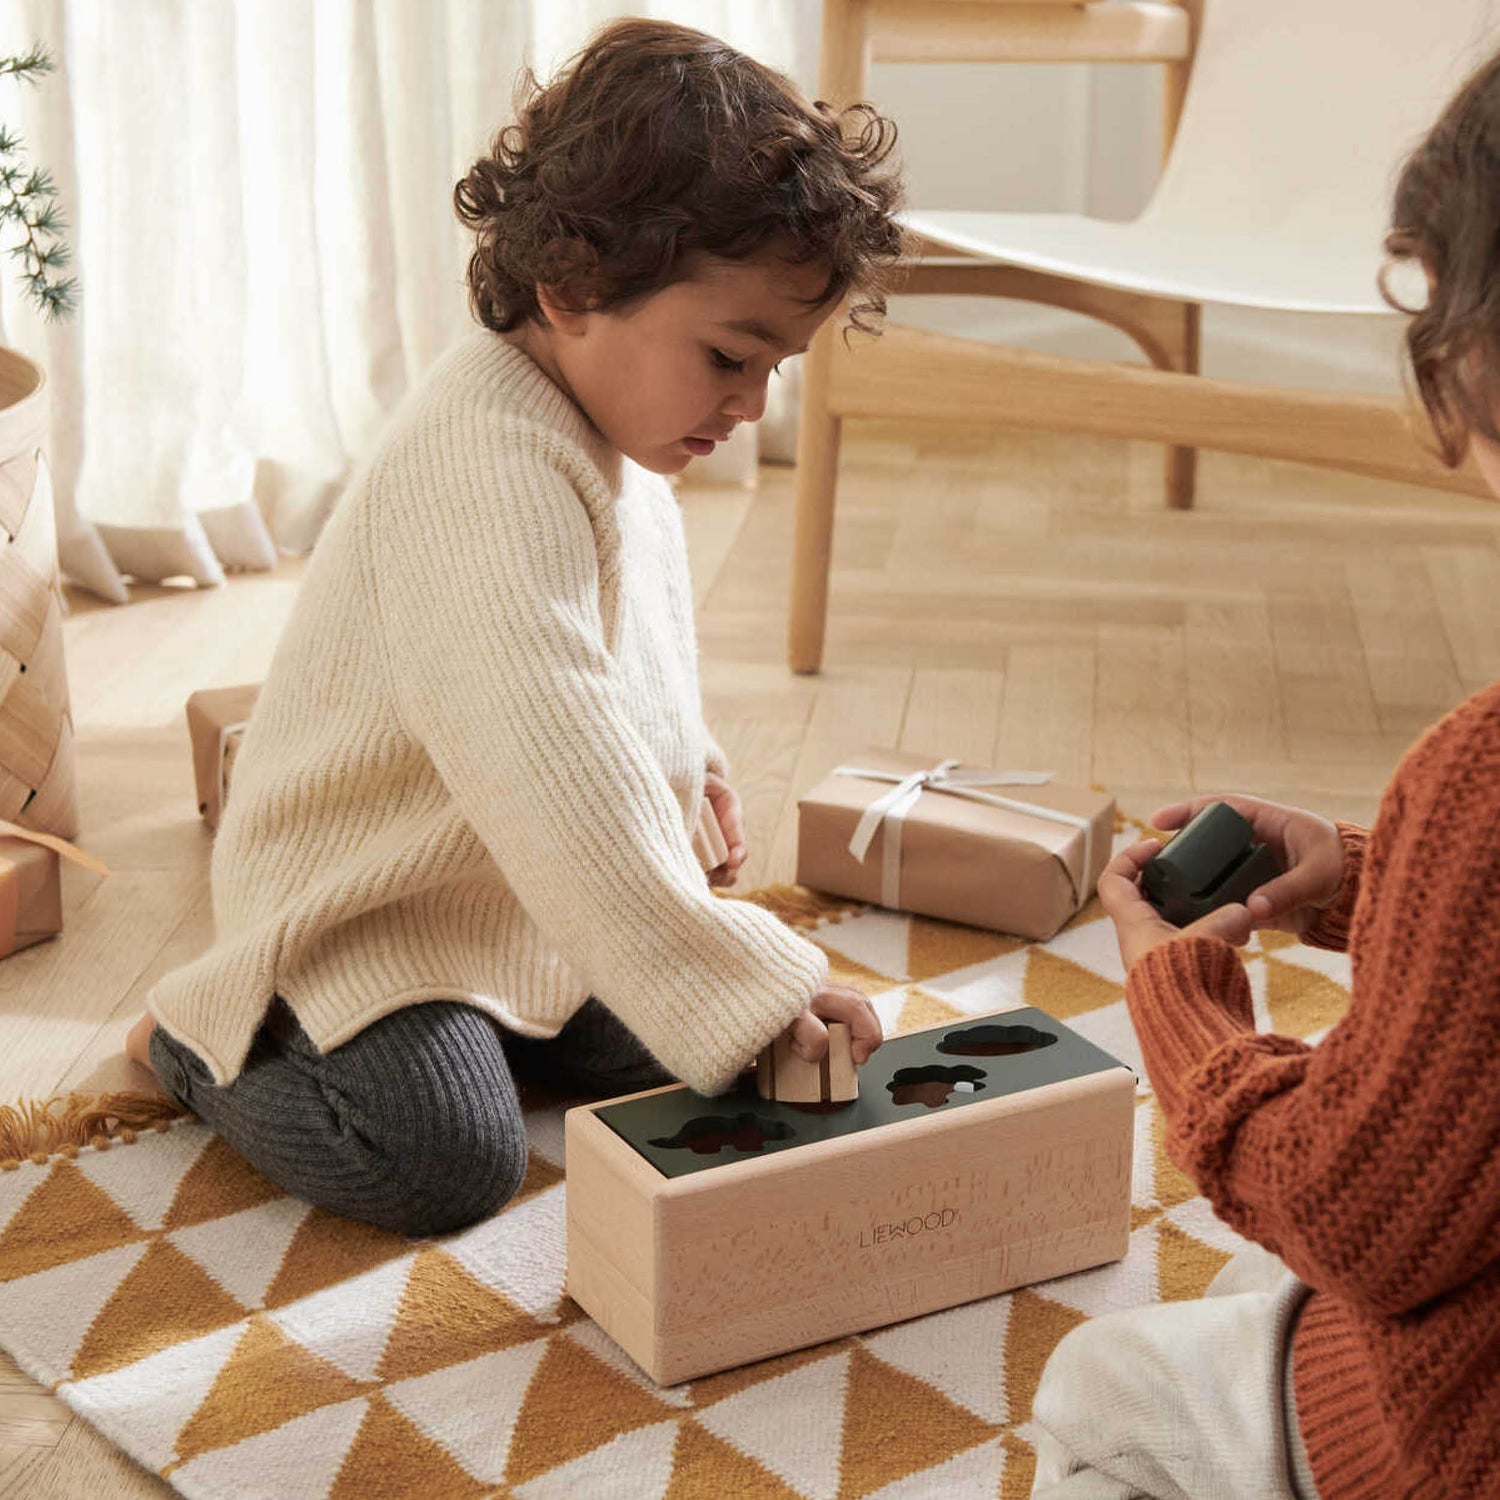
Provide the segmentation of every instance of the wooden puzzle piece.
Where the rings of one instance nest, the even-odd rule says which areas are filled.
[[[714,870],[728,859],[728,849],[711,802],[706,796],[701,802],[698,820],[693,837],[693,848],[701,866],[706,872]]]
[[[846,1023],[828,1022],[828,1050],[819,1062],[807,1062],[792,1050],[789,1036],[784,1032],[760,1054],[757,1064],[756,1087],[761,1098],[794,1105],[840,1107],[854,1102],[859,1096],[858,1076],[852,1057],[852,1031]]]

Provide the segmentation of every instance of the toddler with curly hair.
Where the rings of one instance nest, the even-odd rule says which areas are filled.
[[[880,1045],[880,1025],[865,995],[828,983],[825,953],[756,905],[716,898],[746,857],[742,809],[702,715],[683,522],[666,479],[763,414],[768,378],[844,303],[857,325],[872,324],[902,245],[890,123],[865,106],[841,112],[806,102],[784,78],[699,31],[634,19],[608,26],[549,86],[538,88],[454,191],[458,215],[477,235],[468,275],[478,327],[437,362],[337,506],[313,555],[244,740],[212,862],[215,944],[156,984],[131,1045],[173,1093],[270,1179],[325,1208],[412,1235],[452,1231],[495,1212],[520,1188],[527,1159],[517,1074],[606,1095],[678,1080],[719,1093],[784,1029],[809,1058],[827,1048],[826,1018],[851,1023],[857,1062]],[[690,841],[706,793],[730,852],[706,880]]]

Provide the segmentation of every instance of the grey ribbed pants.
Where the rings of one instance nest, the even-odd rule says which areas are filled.
[[[401,1008],[325,1054],[318,1052],[286,1003],[277,996],[259,1029],[242,1072],[227,1086],[215,1086],[206,1063],[158,1025],[152,1034],[149,1054],[158,1077],[188,1108],[258,1170],[289,1192],[331,1211],[415,1237],[452,1232],[496,1213],[521,1187],[528,1147],[515,1079],[529,1077],[573,1093],[605,1098],[674,1081],[636,1037],[597,1000],[590,998],[554,1039],[538,1040],[510,1033],[483,1012],[457,1001],[430,1001]]]

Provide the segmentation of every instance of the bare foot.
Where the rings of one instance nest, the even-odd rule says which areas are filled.
[[[149,1048],[150,1039],[155,1026],[154,1019],[148,1011],[140,1017],[127,1034],[125,1045],[125,1050],[128,1057],[154,1075],[154,1070],[150,1061]]]

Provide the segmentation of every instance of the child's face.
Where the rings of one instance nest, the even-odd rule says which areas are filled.
[[[695,456],[705,456],[741,422],[758,420],[765,411],[767,384],[779,359],[802,352],[832,309],[807,305],[826,286],[826,267],[791,264],[770,256],[745,261],[707,260],[689,277],[622,307],[606,312],[571,312],[544,305],[545,324],[527,345],[613,445],[643,467],[663,475],[681,472]]]

